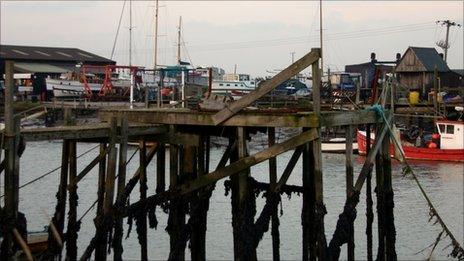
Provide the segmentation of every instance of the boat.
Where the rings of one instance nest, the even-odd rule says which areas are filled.
[[[239,99],[243,96],[256,89],[257,85],[255,80],[250,79],[249,75],[243,74],[225,74],[223,80],[212,80],[211,92],[212,94],[221,95],[231,96],[235,100]]]
[[[324,153],[346,153],[346,139],[344,138],[333,138],[324,142],[324,139],[321,143],[321,151]],[[353,142],[353,153],[357,154],[358,152],[358,144],[355,142]]]
[[[437,131],[439,132],[432,135],[432,139],[425,141],[419,138],[416,144],[409,143],[401,141],[401,143],[406,159],[440,161],[464,162],[464,121],[438,120],[435,122]],[[358,151],[360,155],[366,155],[366,132],[358,130],[357,133]],[[392,143],[390,146],[390,155],[393,157],[395,153],[393,145]],[[375,135],[371,134],[371,144],[374,144]]]

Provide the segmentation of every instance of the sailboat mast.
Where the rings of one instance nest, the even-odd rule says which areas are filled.
[[[177,61],[178,65],[180,65],[181,57],[181,52],[180,54],[181,46],[181,27],[182,21],[182,17],[181,15],[179,19],[178,34],[177,51]]]
[[[130,0],[129,3],[129,64],[130,88],[130,106],[131,110],[133,108],[134,88],[134,82],[132,70],[131,65],[132,67],[132,1]]]
[[[158,46],[157,48],[158,40],[158,14],[159,2],[160,1],[156,0],[155,13],[155,25],[154,44],[154,73],[153,71],[154,82],[156,82],[157,58],[157,56]],[[157,102],[157,106],[159,107],[161,106],[160,95],[161,97],[161,92],[160,85],[162,84],[159,84],[158,89]],[[146,106],[148,109],[148,88],[147,86],[146,101]],[[160,79],[161,81],[161,76]]]
[[[322,0],[320,0],[319,12],[320,18],[320,44],[321,66],[321,77],[323,74],[323,34],[322,13]]]

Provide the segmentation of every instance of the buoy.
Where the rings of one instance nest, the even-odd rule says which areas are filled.
[[[437,144],[433,142],[431,142],[430,144],[429,142],[428,148],[432,149],[436,149],[437,148]]]
[[[435,140],[439,139],[440,137],[441,136],[437,133],[433,133],[435,134],[432,134],[432,139]]]

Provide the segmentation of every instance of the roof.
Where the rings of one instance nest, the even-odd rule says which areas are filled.
[[[0,45],[0,60],[28,61],[35,62],[44,61],[51,62],[49,61],[64,62],[71,62],[75,63],[79,62],[88,63],[92,63],[115,64],[116,62],[98,55],[76,48],[48,47],[29,46],[9,45]]]
[[[464,76],[464,69],[453,69],[452,71],[457,74],[462,75],[460,76]]]
[[[14,63],[14,70],[23,73],[65,73],[69,71],[68,69],[61,67],[53,65],[41,63],[32,63],[16,62],[18,63]]]
[[[434,71],[436,66],[438,71],[441,72],[447,72],[451,70],[449,68],[443,59],[438,53],[435,48],[419,47],[409,47],[415,54],[416,56],[424,66],[425,67],[427,71]]]

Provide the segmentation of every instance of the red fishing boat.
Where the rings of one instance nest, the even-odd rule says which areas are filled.
[[[426,142],[421,147],[421,142],[417,142],[416,145],[409,143],[402,143],[402,146],[406,159],[428,160],[439,161],[445,161],[464,162],[464,121],[437,120],[436,125],[438,132],[432,135],[432,139]],[[366,132],[357,130],[358,151],[361,156],[366,154]],[[392,143],[390,146],[390,154],[394,157],[394,148]],[[374,144],[375,137],[371,133],[371,144]]]

